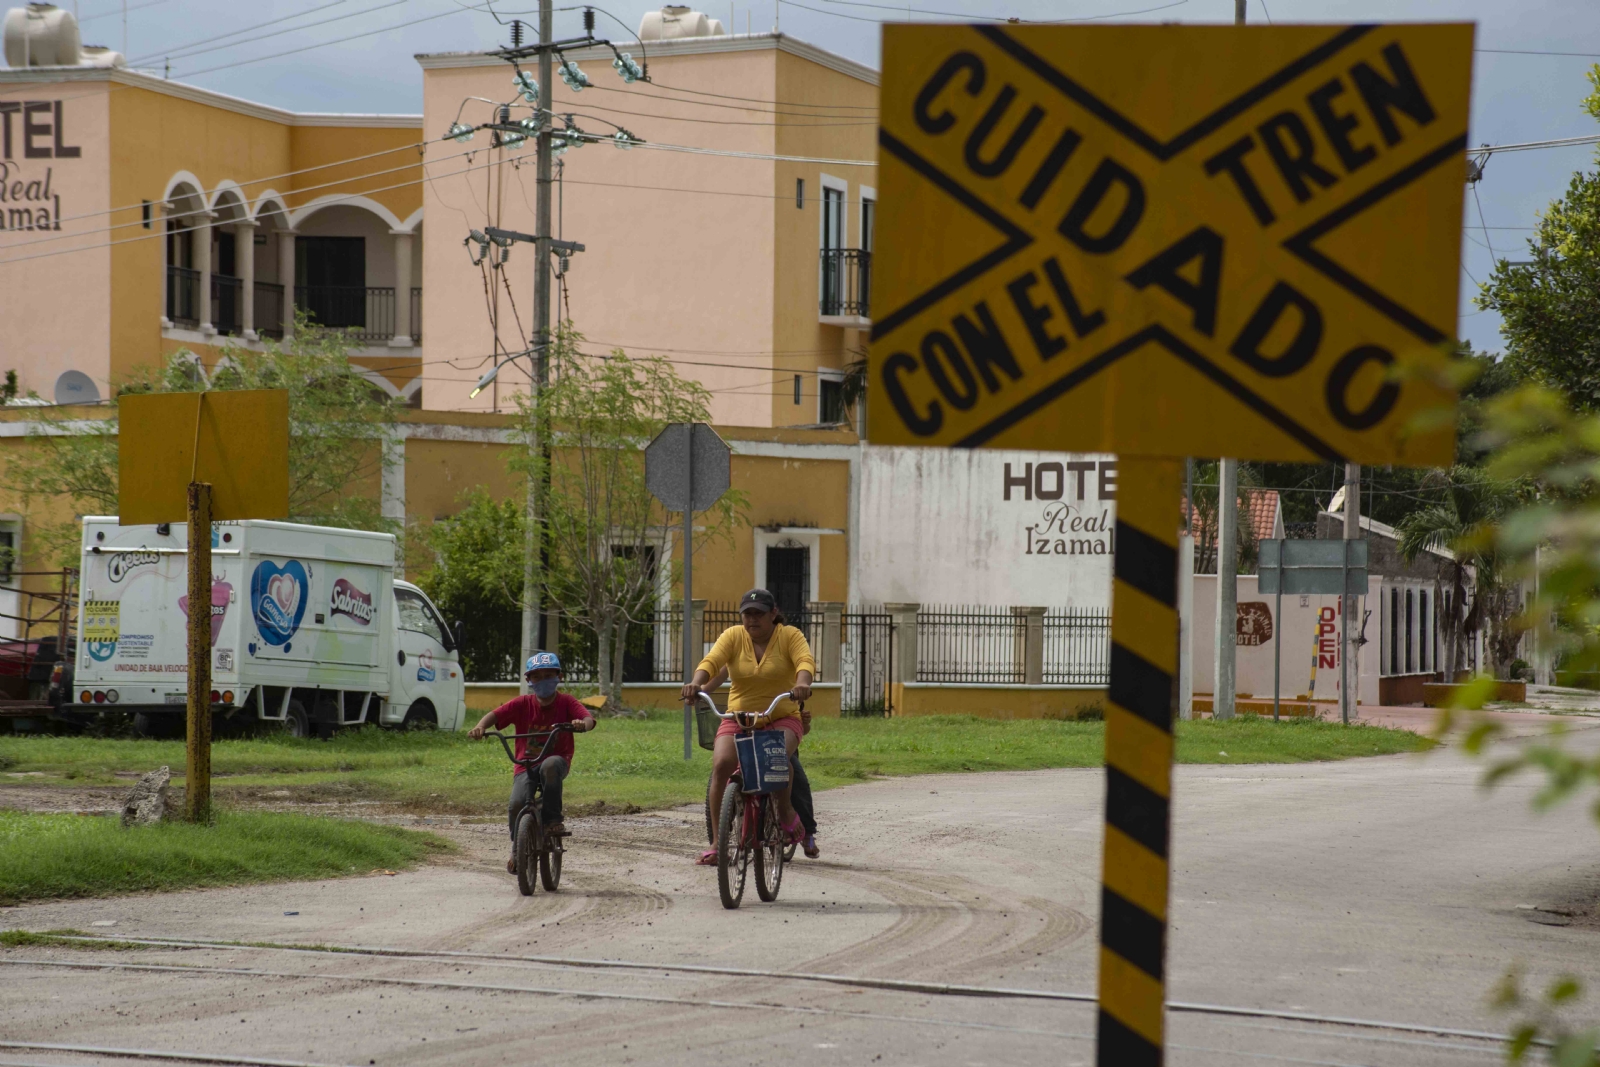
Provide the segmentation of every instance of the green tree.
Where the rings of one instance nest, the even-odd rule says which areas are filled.
[[[1398,523],[1399,549],[1409,562],[1428,551],[1447,550],[1452,556],[1436,579],[1435,603],[1439,612],[1438,621],[1444,633],[1446,678],[1454,679],[1459,671],[1466,637],[1488,626],[1490,659],[1495,677],[1505,677],[1523,632],[1515,619],[1520,610],[1516,583],[1507,577],[1489,532],[1508,513],[1516,499],[1515,483],[1495,478],[1481,468],[1459,465],[1443,471],[1430,471],[1421,486],[1435,496],[1435,501],[1415,508]],[[1448,572],[1449,588],[1444,590],[1444,572]]]
[[[415,540],[433,556],[433,566],[418,580],[447,618],[464,620],[463,672],[472,681],[519,681],[520,625],[524,526],[524,506],[520,500],[495,500],[480,487],[462,495],[460,511],[419,531]]]
[[[1516,379],[1538,382],[1562,393],[1574,408],[1585,411],[1600,411],[1600,171],[1581,171],[1573,175],[1566,195],[1549,206],[1529,243],[1530,262],[1516,263],[1502,260],[1482,289],[1478,305],[1500,313],[1507,349],[1508,370]],[[1587,112],[1600,121],[1600,68],[1599,64],[1587,73],[1594,90],[1582,104]]]
[[[659,358],[634,359],[619,350],[604,356],[581,352],[582,337],[565,326],[550,349],[550,384],[535,394],[518,397],[522,447],[514,453],[510,464],[542,492],[539,537],[545,549],[544,586],[548,602],[596,636],[595,674],[609,706],[622,707],[622,667],[630,628],[649,621],[675,575],[668,569],[675,525],[649,494],[644,482],[643,447],[668,423],[709,421],[709,393],[703,386],[679,376],[670,362]],[[743,521],[747,504],[742,493],[730,491],[696,523],[706,530],[695,538],[697,550],[731,534]]]
[[[191,354],[181,350],[160,366],[139,371],[113,389],[113,410],[121,396],[138,393],[281,388],[288,390],[291,434],[289,454],[289,502],[292,521],[370,530],[392,530],[396,524],[382,517],[379,497],[363,490],[379,479],[388,463],[382,443],[395,432],[400,402],[384,394],[347,359],[348,340],[342,331],[315,328],[301,318],[292,341],[268,345],[263,352],[228,346],[208,377]],[[89,514],[116,515],[118,508],[118,419],[84,420],[79,412],[43,407],[29,429],[29,448],[14,450],[0,478],[30,506],[34,501],[63,501],[72,509],[75,519],[35,527],[50,554],[65,565],[76,561],[80,517]]]

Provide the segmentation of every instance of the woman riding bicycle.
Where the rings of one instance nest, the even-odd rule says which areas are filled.
[[[726,667],[730,680],[729,711],[761,714],[778,695],[788,690],[798,702],[809,698],[816,665],[803,632],[785,624],[772,593],[764,589],[753,589],[740,598],[741,625],[725,629],[682,691],[684,701],[694,701]],[[714,745],[710,811],[720,811],[724,789],[738,762],[734,738],[742,726],[731,718],[720,724]],[[780,708],[770,721],[755,721],[757,727],[783,730],[787,753],[796,754],[803,731],[797,710]],[[789,785],[773,792],[781,824],[791,841],[800,842],[805,832],[791,804]],[[716,865],[717,851],[712,849],[703,852],[697,861],[703,865]]]

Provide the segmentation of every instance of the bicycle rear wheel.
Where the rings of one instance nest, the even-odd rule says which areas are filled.
[[[761,798],[759,808],[759,828],[754,857],[757,890],[761,901],[770,902],[777,898],[781,884],[786,856],[785,836],[779,822],[776,804],[769,795]]]
[[[519,889],[523,896],[533,895],[536,888],[536,877],[535,868],[537,861],[536,854],[537,840],[539,836],[536,817],[530,812],[526,812],[519,818],[517,835],[515,841],[515,866]]]
[[[718,886],[722,905],[729,910],[738,908],[742,899],[750,854],[746,838],[744,822],[744,799],[738,779],[730,779],[724,790],[719,822],[718,843]]]

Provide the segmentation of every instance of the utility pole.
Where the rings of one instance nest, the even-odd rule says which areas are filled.
[[[1214,722],[1233,718],[1236,707],[1237,550],[1237,510],[1238,460],[1223,458],[1219,460],[1218,501],[1216,514],[1217,572],[1215,644],[1212,705]],[[1247,0],[1235,0],[1235,25],[1245,25]]]
[[[1354,657],[1358,606],[1358,597],[1342,590],[1342,613],[1340,663],[1340,705],[1342,723],[1348,725],[1357,700],[1351,689],[1359,684],[1359,673],[1351,668]],[[1360,538],[1360,508],[1359,504],[1360,464],[1347,462],[1345,468],[1344,502],[1343,507],[1344,526],[1343,535],[1346,542]],[[1345,546],[1345,558],[1349,559],[1349,547]]]
[[[538,420],[538,405],[548,380],[550,325],[550,273],[549,269],[552,186],[552,149],[551,136],[553,92],[552,84],[553,0],[539,0],[539,20],[538,83],[540,92],[536,146],[536,197],[535,244],[533,367],[531,387],[534,404],[533,447],[542,459],[542,427]],[[542,551],[540,491],[543,474],[540,463],[536,462],[530,475],[525,516],[524,574],[522,613],[522,660],[525,664],[538,645],[541,609]]]
[[[1238,464],[1237,459],[1220,459],[1219,466],[1217,520],[1217,574],[1215,658],[1213,694],[1213,719],[1217,721],[1231,719],[1235,713],[1236,693],[1237,558],[1238,519],[1237,514]]]

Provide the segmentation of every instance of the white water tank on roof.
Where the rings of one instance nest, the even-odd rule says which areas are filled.
[[[683,5],[666,5],[658,11],[647,12],[642,19],[638,35],[642,41],[665,40],[723,35],[725,31],[720,21]]]
[[[81,43],[77,22],[72,13],[47,3],[30,3],[26,7],[10,9],[6,14],[3,33],[5,58],[8,65],[14,68],[80,65]]]

